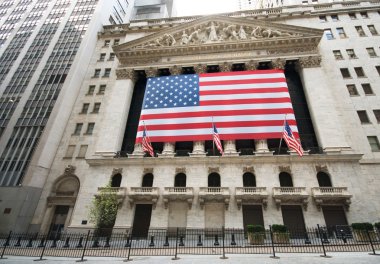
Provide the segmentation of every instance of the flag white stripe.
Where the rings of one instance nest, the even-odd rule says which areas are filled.
[[[285,77],[284,73],[265,73],[263,74],[255,74],[239,75],[219,76],[211,76],[207,77],[203,76],[200,76],[199,79],[201,82],[210,81],[217,81],[236,80],[256,79],[262,79],[281,78],[285,78]]]
[[[269,83],[249,84],[233,84],[229,85],[211,84],[208,85],[200,84],[200,91],[218,90],[222,90],[241,89],[247,89],[266,88],[286,88],[287,86],[285,82],[278,82],[274,83]]]
[[[290,97],[289,93],[283,92],[279,92],[277,93],[261,93],[241,94],[236,94],[216,95],[208,95],[200,96],[200,100],[203,101],[217,100],[240,99],[247,99],[274,98],[290,98]]]
[[[275,121],[273,120],[283,121],[285,114],[277,114],[275,115],[252,115],[218,116],[214,116],[213,119],[214,123],[236,121],[238,122],[241,121]],[[157,119],[148,119],[144,121],[146,125],[153,125],[176,124],[200,123],[212,122],[212,118],[210,117],[191,117],[187,118],[179,118]],[[287,120],[295,120],[294,114],[287,114]],[[143,121],[139,121],[139,126],[143,126]]]
[[[221,135],[227,134],[231,134],[264,133],[280,133],[284,130],[282,126],[265,126],[261,127],[244,127],[222,128],[218,128],[218,133]],[[150,130],[149,137],[164,136],[174,136],[197,135],[205,135],[210,134],[210,128],[202,128],[200,129],[186,129],[180,130],[182,129],[176,130]],[[144,131],[140,131],[137,133],[137,137],[142,137]],[[292,130],[296,133],[298,131],[296,126],[291,126]]]
[[[205,106],[183,107],[170,108],[150,109],[143,109],[141,115],[152,114],[177,113],[192,112],[208,111],[229,110],[239,110],[262,109],[275,109],[288,108],[292,109],[292,103],[269,103],[271,104],[266,103],[267,104],[248,104],[226,105],[215,105]]]

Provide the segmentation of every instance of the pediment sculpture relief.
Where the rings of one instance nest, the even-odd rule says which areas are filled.
[[[255,40],[276,38],[283,37],[296,37],[302,35],[298,33],[290,33],[267,27],[257,26],[254,25],[250,26],[246,25],[230,24],[223,22],[209,22],[211,23],[203,24],[191,29],[187,29],[171,34],[167,33],[159,37],[154,40],[135,47],[136,48],[159,47],[184,46],[189,45],[207,43],[215,43],[229,41],[240,41]]]

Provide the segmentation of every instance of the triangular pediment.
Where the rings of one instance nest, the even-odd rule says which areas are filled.
[[[124,43],[115,47],[114,50],[122,65],[127,65],[145,59],[143,57],[156,58],[172,56],[183,56],[197,54],[204,54],[219,53],[224,51],[233,50],[237,51],[247,49],[251,50],[268,49],[278,49],[282,47],[289,47],[306,49],[311,50],[315,50],[323,34],[323,30],[269,22],[265,20],[256,20],[245,17],[239,18],[223,16],[206,16],[199,19],[173,27],[161,30],[150,35]]]

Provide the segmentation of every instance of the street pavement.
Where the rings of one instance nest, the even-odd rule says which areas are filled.
[[[200,264],[228,263],[247,264],[249,263],[272,264],[300,264],[300,263],[315,264],[380,264],[380,253],[376,256],[361,252],[344,252],[340,253],[328,253],[329,258],[320,257],[318,254],[293,254],[288,253],[278,254],[279,259],[274,259],[267,255],[227,255],[227,259],[220,259],[220,256],[214,255],[179,255],[179,260],[172,260],[172,257],[155,256],[153,257],[149,256],[132,257],[130,263],[143,264],[167,263],[180,264],[191,264],[189,263]],[[8,256],[3,256],[8,259],[0,259],[0,263],[15,263],[13,264],[35,263],[36,258],[30,257]],[[119,258],[85,257],[86,263],[100,264],[106,262],[107,264],[122,263],[124,259]],[[56,257],[45,257],[41,263],[45,264],[78,263],[76,259]]]

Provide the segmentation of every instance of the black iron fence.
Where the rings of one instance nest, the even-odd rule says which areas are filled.
[[[378,231],[360,230],[353,230],[348,226],[331,229],[317,226],[312,228],[297,230],[293,229],[284,233],[273,232],[271,228],[261,233],[247,233],[242,229],[229,229],[225,228],[215,229],[192,229],[176,228],[168,230],[164,229],[150,229],[147,236],[132,236],[132,232],[99,232],[99,230],[91,230],[85,233],[64,232],[44,234],[34,233],[18,233],[0,234],[0,246],[1,259],[6,255],[31,256],[41,259],[45,256],[69,257],[82,259],[86,256],[97,256],[118,257],[128,259],[132,256],[174,256],[186,254],[203,255],[220,255],[224,257],[228,254],[266,254],[274,256],[278,253],[314,253],[326,256],[329,252],[370,252],[375,255],[380,248],[380,235]]]

